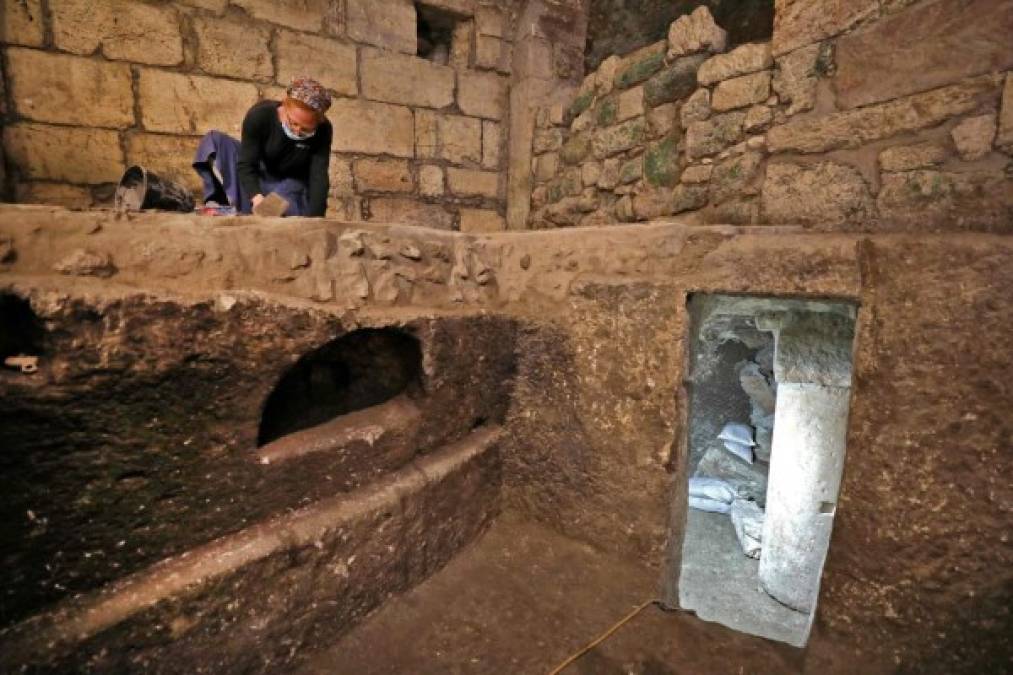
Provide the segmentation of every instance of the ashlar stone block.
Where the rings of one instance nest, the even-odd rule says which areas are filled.
[[[293,77],[311,73],[326,87],[344,96],[356,96],[358,91],[356,67],[356,48],[333,39],[280,30],[277,41],[277,80],[282,86],[287,86]]]
[[[407,107],[355,99],[337,99],[328,114],[334,128],[333,151],[338,152],[378,155],[383,154],[409,158],[413,156],[415,143],[412,111]]]
[[[363,52],[362,73],[363,95],[368,99],[406,105],[439,109],[451,105],[454,100],[455,73],[452,68],[435,64],[422,58],[378,50],[367,50]]]
[[[416,8],[411,0],[385,0],[381,2],[374,0],[347,0],[346,11],[347,33],[351,40],[406,54],[415,54],[417,50]]]
[[[324,19],[330,11],[329,0],[231,0],[232,4],[241,7],[250,15],[255,18],[309,33],[316,33],[320,31]],[[385,2],[377,4],[389,4]]]
[[[271,31],[266,27],[252,22],[220,17],[194,16],[193,26],[197,39],[197,63],[206,73],[255,80],[274,79],[274,66],[270,49]]]
[[[111,130],[78,128],[29,123],[22,123],[5,127],[3,132],[4,146],[8,161],[17,167],[21,176],[28,179],[66,182],[84,185],[117,182],[125,169],[124,159],[117,132]]]
[[[485,72],[466,70],[458,73],[458,105],[464,114],[471,116],[494,120],[499,120],[503,118],[507,107],[508,95],[508,80],[504,77],[491,72]]]
[[[90,55],[100,48],[103,55],[110,59],[154,65],[177,65],[183,62],[183,45],[179,17],[176,10],[169,6],[122,0],[106,0],[99,2],[88,0],[62,0],[49,4],[52,17],[54,43],[58,49],[82,55]]]
[[[478,196],[490,198],[496,198],[498,194],[499,173],[456,168],[450,167],[447,171],[448,186],[453,193],[460,196]]]
[[[250,107],[259,100],[258,88],[253,84],[215,78],[174,73],[155,69],[143,68],[140,73],[139,90],[142,126],[148,131],[200,135],[214,129],[239,137],[242,121]]]
[[[5,0],[4,8],[0,16],[0,28],[3,32],[3,41],[7,43],[35,47],[43,46],[44,40],[43,9],[41,0]]]
[[[99,60],[22,48],[11,48],[7,51],[9,63],[9,84],[16,112],[35,121],[95,127],[123,128],[134,125],[134,99],[130,67],[126,64],[104,62]]]

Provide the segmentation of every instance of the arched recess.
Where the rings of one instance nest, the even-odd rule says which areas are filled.
[[[414,336],[395,328],[358,329],[304,355],[285,373],[267,399],[263,409],[258,434],[258,446],[262,446],[289,434],[316,426],[345,414],[379,405],[402,394],[415,395],[421,387],[422,355],[420,343]]]

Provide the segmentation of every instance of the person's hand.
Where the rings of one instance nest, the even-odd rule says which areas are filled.
[[[257,194],[252,197],[251,203],[252,201],[252,207],[255,208],[263,201],[264,197],[262,194]]]

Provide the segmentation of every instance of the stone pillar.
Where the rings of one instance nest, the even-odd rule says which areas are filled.
[[[587,23],[587,17],[581,0],[527,0],[518,18],[512,67],[513,78],[510,97],[507,227],[512,230],[527,229],[532,187],[532,147],[537,109],[555,102],[569,101],[583,75],[582,68],[577,72],[559,73],[559,53],[567,48],[578,53],[583,53]]]
[[[758,573],[762,588],[778,601],[801,612],[810,613],[815,607],[822,570],[828,548],[844,462],[851,376],[851,348],[854,327],[852,318],[831,313],[790,313],[758,317],[757,327],[775,334],[775,375],[778,385],[762,551]]]

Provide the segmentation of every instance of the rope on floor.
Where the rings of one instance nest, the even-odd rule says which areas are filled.
[[[562,671],[575,662],[581,657],[608,638],[650,605],[659,603],[659,600],[648,600],[640,605],[594,640],[569,657],[549,673],[549,675],[559,675]]]

